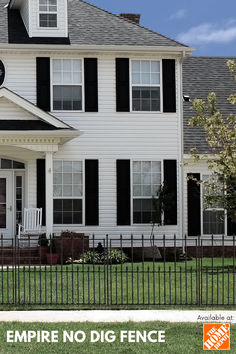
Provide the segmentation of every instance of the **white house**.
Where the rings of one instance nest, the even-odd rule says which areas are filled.
[[[184,157],[183,130],[183,98],[182,66],[184,58],[193,52],[191,48],[143,27],[137,23],[139,16],[132,16],[132,22],[125,14],[117,16],[81,0],[11,0],[6,7],[6,0],[0,0],[0,231],[6,238],[15,235],[16,226],[21,220],[24,207],[43,207],[43,224],[48,235],[67,229],[103,236],[107,233],[111,236],[150,235],[152,215],[152,200],[163,181],[173,196],[173,208],[164,214],[165,226],[158,227],[158,233],[168,235],[188,233],[188,218],[187,207],[192,204],[187,199],[185,176],[188,172],[181,164]]]

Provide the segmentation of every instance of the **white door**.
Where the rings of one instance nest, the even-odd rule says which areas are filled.
[[[13,171],[0,171],[0,234],[2,234],[4,238],[4,239],[9,238],[13,238],[13,214],[14,216],[13,209]]]

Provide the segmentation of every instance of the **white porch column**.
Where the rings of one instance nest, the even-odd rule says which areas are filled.
[[[45,159],[45,182],[46,186],[45,190],[46,194],[46,232],[48,238],[53,231],[53,153],[51,152],[46,152]]]

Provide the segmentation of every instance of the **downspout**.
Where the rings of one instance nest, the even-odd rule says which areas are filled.
[[[184,236],[184,224],[185,220],[184,213],[185,209],[184,208],[184,177],[183,156],[184,151],[183,132],[183,85],[182,66],[185,56],[186,58],[186,53],[187,52],[183,51],[182,56],[179,60],[179,69],[178,73],[179,77],[179,117],[180,117],[179,122],[179,189],[180,193],[179,194],[180,216],[179,221],[180,219],[180,237],[182,237],[182,249],[183,253],[185,251]]]

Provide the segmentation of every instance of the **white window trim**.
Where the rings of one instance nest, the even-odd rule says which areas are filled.
[[[130,111],[131,113],[144,114],[158,114],[163,113],[163,94],[162,90],[163,86],[163,82],[162,77],[163,77],[162,70],[162,61],[161,59],[149,58],[130,58],[129,61],[129,71],[130,95]],[[132,93],[132,87],[134,86],[138,86],[142,87],[146,86],[147,87],[160,87],[160,111],[137,111],[133,110]],[[158,85],[152,85],[138,84],[133,85],[132,82],[132,62],[137,60],[140,61],[158,61],[160,64],[160,84]]]
[[[73,58],[63,57],[51,57],[50,60],[50,93],[51,95],[50,100],[51,112],[59,113],[63,112],[64,113],[84,113],[85,111],[85,93],[84,74],[84,58],[80,57]],[[53,107],[53,64],[53,60],[58,60],[56,59],[67,60],[81,60],[82,80],[82,109],[80,110],[54,110]],[[68,84],[71,86],[75,86],[76,85]]]
[[[203,190],[203,186],[204,185],[200,184],[200,206],[201,210],[200,214],[201,228],[201,235],[207,237],[212,236],[212,234],[204,234],[203,231],[203,214],[204,210],[207,211],[223,211],[224,213],[224,235],[226,235],[228,234],[227,225],[227,213],[226,209],[222,208],[216,208],[212,207],[204,209],[204,204],[203,195],[204,197]],[[208,172],[203,173],[205,172],[200,173],[200,178],[202,181],[203,177],[204,176],[211,176],[211,175],[208,170]],[[215,236],[220,237],[223,235],[221,234],[213,234],[214,237]]]
[[[131,189],[131,200],[130,204],[131,216],[131,226],[151,226],[151,224],[149,223],[134,223],[133,210],[133,199],[152,199],[152,197],[140,197],[134,198],[133,193],[133,162],[160,162],[161,164],[161,184],[163,184],[164,180],[164,161],[159,159],[130,159],[130,171]],[[161,216],[161,217],[163,221],[164,215]],[[156,199],[158,199],[157,197]]]
[[[26,197],[25,196],[26,189],[25,176],[25,168],[23,171],[23,169],[21,170],[13,170],[14,172],[13,179],[14,177],[14,185],[13,202],[14,208],[13,206],[14,212],[14,218],[15,218],[14,222],[15,226],[14,227],[16,226],[16,177],[18,176],[22,177],[22,217],[23,215],[25,204]]]
[[[38,0],[38,4],[37,5],[38,9],[37,24],[38,29],[47,30],[57,30],[59,29],[58,24],[58,0],[57,1],[57,11],[53,12],[44,11],[40,11],[40,0]],[[41,27],[40,24],[40,14],[56,14],[57,16],[57,26],[55,27]]]
[[[67,161],[82,162],[82,167],[83,171],[82,175],[83,189],[83,196],[81,197],[64,197],[62,196],[58,197],[54,197],[53,195],[53,200],[56,199],[82,199],[82,223],[80,224],[54,224],[53,222],[53,226],[58,227],[70,227],[85,226],[85,160],[79,159],[81,160],[75,159],[70,159],[56,158],[58,159],[53,159],[53,163],[55,161]],[[53,172],[54,174],[54,171]],[[54,210],[53,211],[54,213]]]

